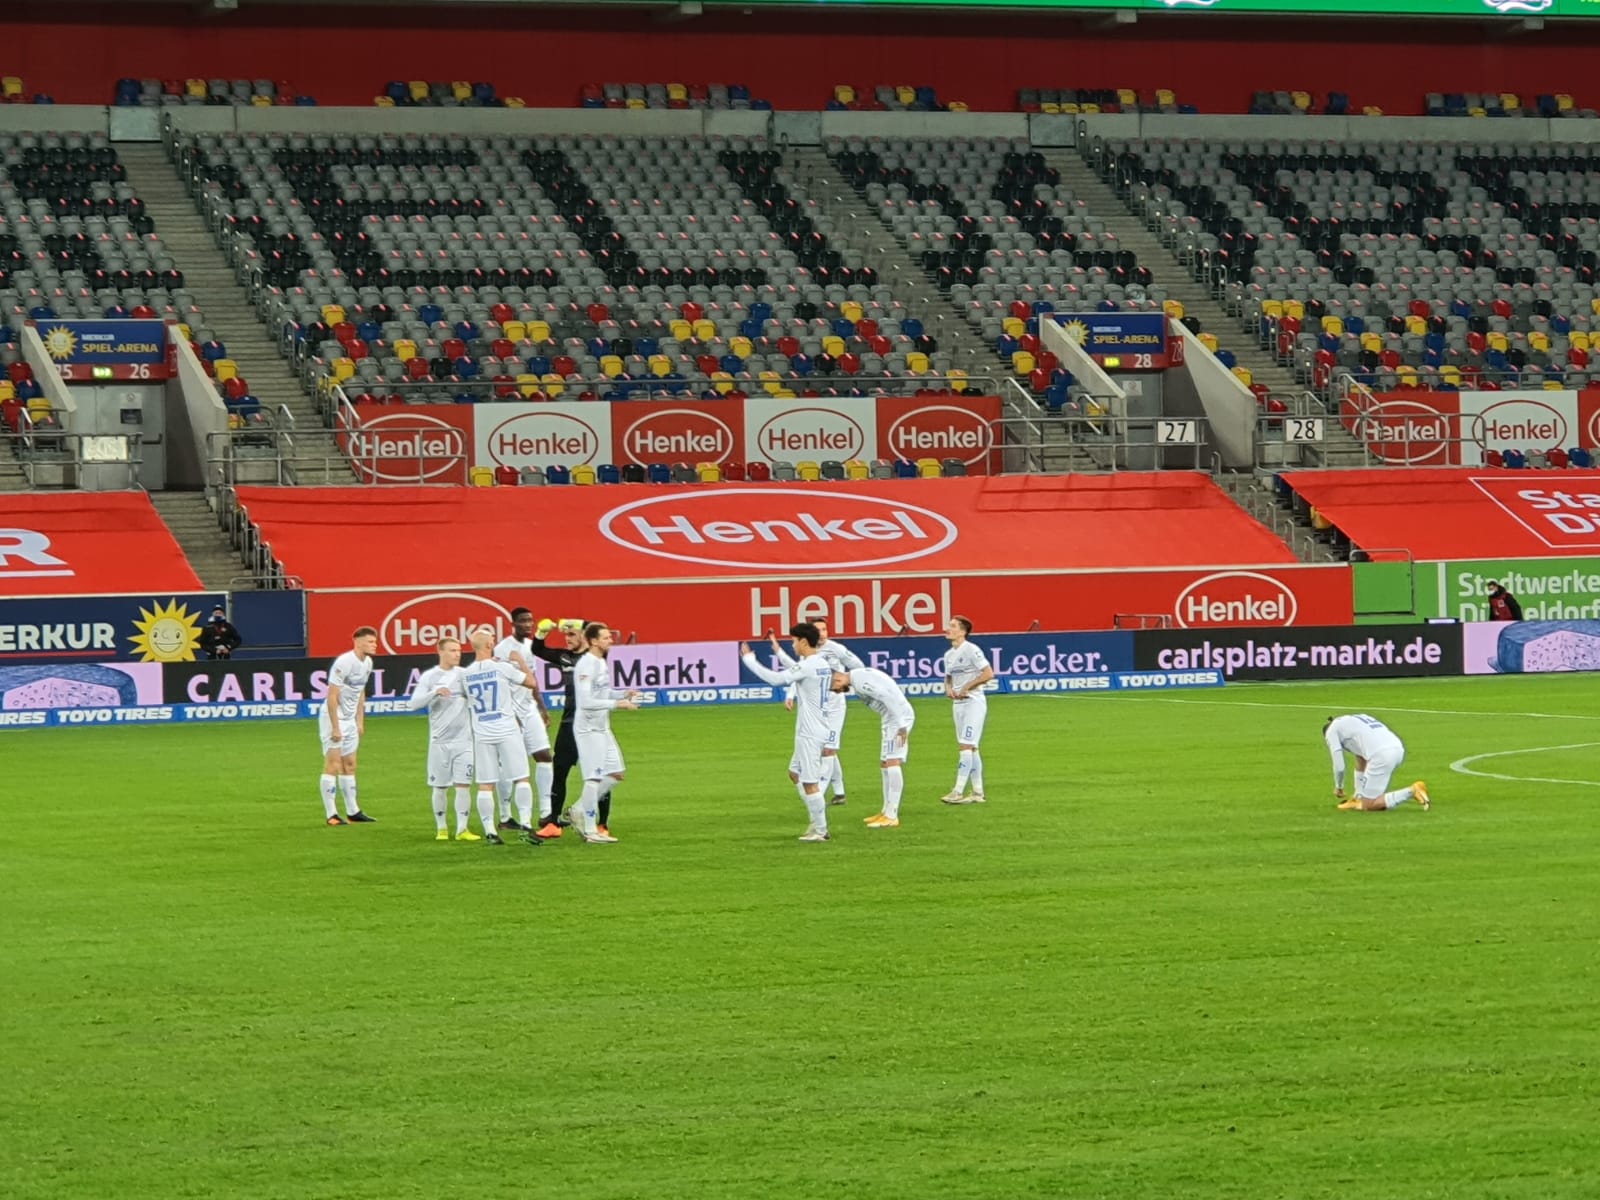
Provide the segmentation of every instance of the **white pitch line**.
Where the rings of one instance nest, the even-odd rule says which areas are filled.
[[[1365,704],[1362,711],[1383,711],[1430,715],[1477,716],[1498,718],[1519,717],[1540,719],[1590,721],[1600,720],[1600,714],[1560,714],[1554,713],[1476,710],[1453,710]],[[1200,699],[1172,696],[1142,695],[1132,696],[1122,693],[1117,696],[1118,702],[1136,700],[1183,704],[1222,706],[1226,707],[1291,708],[1328,712],[1334,706],[1297,703],[1278,703]],[[1055,693],[1057,698],[1076,699],[1072,694]]]
[[[1571,779],[1516,776],[1476,770],[1470,765],[1484,760],[1519,755],[1594,747],[1600,746],[1600,742],[1570,744],[1497,751],[1465,757],[1450,763],[1451,770],[1458,773],[1503,781],[1524,783],[1531,782],[1600,787],[1600,781]]]

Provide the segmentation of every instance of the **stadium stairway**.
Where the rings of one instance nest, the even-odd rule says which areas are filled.
[[[1212,297],[1204,284],[1131,212],[1079,154],[1064,149],[1045,153],[1045,162],[1059,171],[1062,179],[1116,235],[1122,245],[1155,271],[1160,263],[1159,276],[1170,297],[1182,303],[1184,313],[1195,318],[1237,356],[1239,364],[1248,368],[1255,383],[1265,384],[1272,395],[1290,400],[1306,395],[1306,388],[1295,379],[1294,375],[1246,337],[1237,336],[1238,323]],[[1327,467],[1364,467],[1370,464],[1363,448],[1338,421],[1326,422],[1324,449]]]
[[[182,549],[189,562],[207,590],[223,591],[248,589],[257,585],[249,581],[249,572],[219,523],[204,492],[198,491],[161,491],[149,493],[152,503]]]
[[[253,306],[160,144],[122,144],[117,147],[118,157],[196,299],[210,329],[222,340],[265,410],[277,416],[281,405],[293,418],[294,457],[289,460],[295,482],[310,485],[344,485],[356,482],[347,461],[290,367],[280,355],[271,333],[257,316]]]
[[[29,490],[29,484],[21,464],[14,458],[14,444],[0,455],[0,493],[25,491]]]
[[[970,375],[1004,378],[1011,373],[916,264],[874,212],[870,212],[820,147],[790,146],[785,157],[806,195],[822,206],[838,229],[849,231],[844,235],[845,245],[861,254],[865,263],[875,269],[881,282],[890,288],[896,298],[916,310],[954,366]],[[1040,466],[1045,473],[1099,470],[1099,466],[1083,447],[1068,442],[1061,424],[1041,418],[1038,426],[1044,434]],[[1000,395],[1006,416],[1043,417],[1037,405],[1027,411],[1017,391],[1005,388]]]

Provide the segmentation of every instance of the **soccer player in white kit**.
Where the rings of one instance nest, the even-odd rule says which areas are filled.
[[[513,688],[537,688],[537,683],[524,664],[520,666],[494,658],[494,633],[482,628],[471,635],[470,641],[476,659],[463,673],[463,683],[470,705],[477,786],[477,808],[488,844],[503,844],[495,829],[495,784],[502,778],[510,778],[514,784],[514,797],[524,825],[530,824],[533,801],[529,778],[528,758],[514,708]],[[533,845],[539,844],[529,831],[523,837]]]
[[[817,652],[821,637],[814,623],[796,623],[790,630],[796,661],[779,671],[760,664],[747,642],[740,645],[741,660],[752,673],[777,688],[795,684],[794,694],[796,717],[795,746],[789,772],[807,808],[811,822],[798,840],[805,842],[824,842],[829,840],[825,799],[822,792],[824,749],[832,733],[826,709],[832,695],[833,669]],[[774,653],[785,658],[774,634],[770,640]]]
[[[899,826],[898,814],[903,790],[902,767],[909,753],[909,735],[915,722],[915,712],[897,683],[886,673],[873,668],[861,667],[845,672],[836,672],[833,677],[833,691],[837,694],[853,689],[868,707],[879,714],[881,722],[880,766],[882,771],[883,805],[879,814],[865,818],[868,828],[894,828]]]
[[[553,774],[551,745],[547,727],[548,713],[541,691],[516,688],[513,692],[513,702],[527,755],[534,761],[533,778],[539,802],[540,826],[550,814]],[[523,666],[531,669],[534,658],[531,646],[535,627],[534,617],[529,609],[520,606],[512,611],[513,633],[494,646],[494,658],[514,663],[519,657]],[[515,820],[511,816],[513,785],[503,777],[497,787],[500,825],[527,833],[520,812]]]
[[[463,673],[460,667],[461,642],[448,636],[437,643],[438,665],[421,672],[407,703],[411,711],[427,710],[429,718],[429,744],[427,773],[436,825],[436,840],[449,840],[447,817],[450,787],[455,786],[456,841],[481,840],[468,828],[473,766],[472,733]]]
[[[571,811],[572,826],[586,843],[615,843],[617,839],[597,827],[598,802],[624,779],[625,762],[610,724],[610,714],[615,709],[637,710],[639,692],[612,689],[607,657],[614,640],[614,631],[601,622],[589,622],[582,631],[588,648],[573,668],[576,709],[574,733],[584,785],[579,802]]]
[[[318,722],[324,761],[319,782],[327,826],[340,826],[349,823],[372,823],[376,820],[360,810],[356,782],[357,749],[364,729],[365,691],[373,669],[372,657],[377,645],[377,631],[369,626],[362,626],[352,633],[352,649],[337,656],[328,672],[326,693],[319,711]],[[347,816],[340,818],[337,809],[337,796],[342,793]]]
[[[1366,713],[1329,718],[1323,729],[1323,737],[1331,756],[1338,808],[1346,810],[1388,811],[1413,798],[1425,810],[1432,806],[1426,783],[1420,780],[1394,791],[1387,790],[1392,776],[1404,761],[1405,748],[1400,738],[1382,722]],[[1356,771],[1352,797],[1345,799],[1346,752],[1355,757]]]
[[[946,635],[952,646],[945,656],[946,678],[946,694],[953,700],[953,714],[959,750],[959,762],[955,785],[942,799],[947,804],[985,803],[982,760],[979,749],[986,719],[987,701],[983,686],[994,678],[993,670],[983,652],[968,640],[972,629],[972,622],[963,616],[954,616],[947,625]],[[971,793],[966,790],[970,781]]]
[[[842,744],[842,732],[848,711],[845,696],[831,692],[828,703],[829,739],[823,749],[823,792],[825,797],[830,785],[834,793],[829,803],[842,806],[847,802],[841,762],[838,752]],[[826,620],[811,621],[820,634],[817,652],[835,672],[847,672],[866,666],[862,660],[841,643],[829,639]],[[774,648],[781,664],[787,668],[796,662],[775,643]],[[793,711],[795,686],[791,685],[786,691],[785,708]]]

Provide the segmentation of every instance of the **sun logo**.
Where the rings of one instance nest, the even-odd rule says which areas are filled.
[[[142,662],[189,662],[195,660],[200,638],[198,615],[192,614],[173,600],[164,605],[154,603],[152,609],[140,608],[140,619],[135,622],[137,634],[129,641]]]
[[[70,328],[64,325],[59,325],[49,329],[44,335],[43,339],[46,352],[54,360],[60,362],[70,361],[76,353],[78,343],[77,338]]]
[[[1085,345],[1089,338],[1089,328],[1083,321],[1073,320],[1061,323],[1061,330],[1071,341],[1079,345]]]

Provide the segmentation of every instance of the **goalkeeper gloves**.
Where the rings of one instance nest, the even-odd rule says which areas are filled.
[[[542,640],[547,638],[556,629],[556,622],[548,618],[542,620],[537,624],[535,632],[537,637]]]

